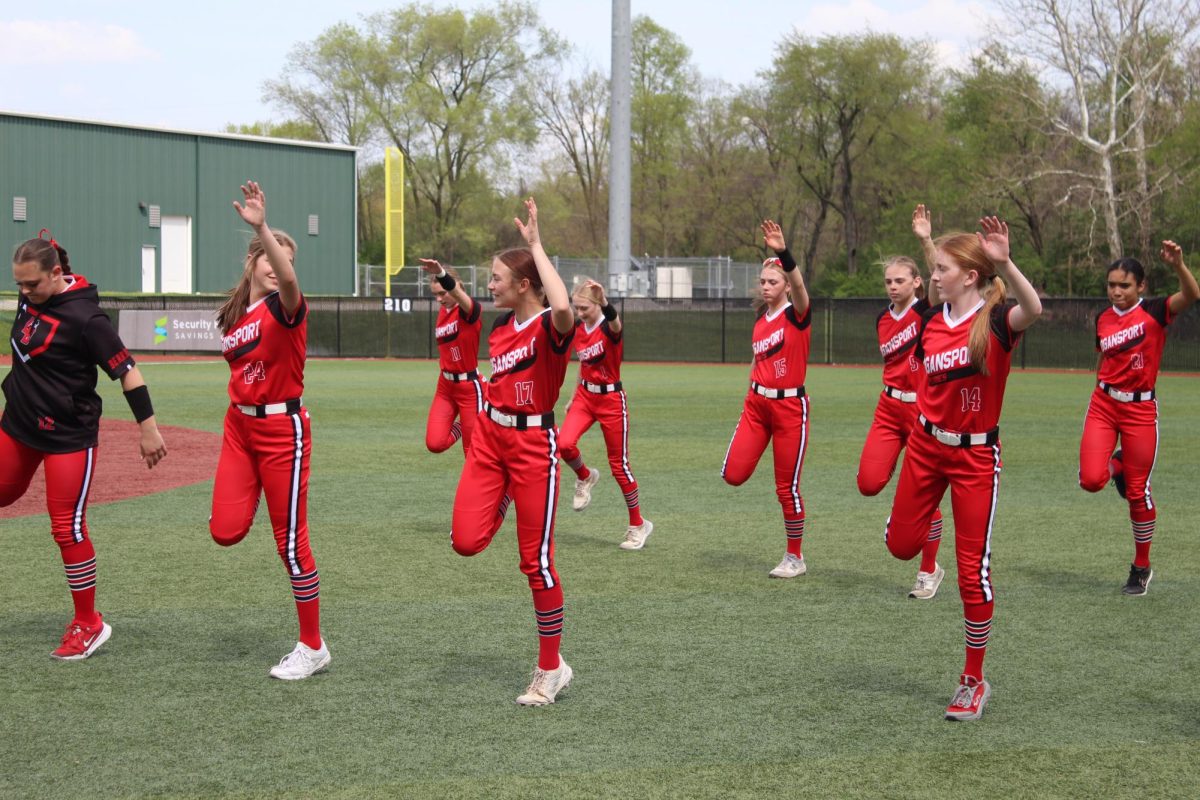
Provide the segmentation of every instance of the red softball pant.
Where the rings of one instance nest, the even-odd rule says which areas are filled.
[[[559,441],[560,455],[568,462],[580,457],[578,443],[583,434],[597,421],[600,425],[606,447],[611,473],[626,494],[637,486],[630,467],[628,442],[629,422],[626,393],[622,390],[605,394],[592,393],[580,386],[576,391],[567,409],[566,418],[560,432]]]
[[[483,386],[479,379],[458,382],[450,381],[439,373],[436,391],[429,411],[426,428],[426,447],[430,452],[441,453],[453,446],[456,440],[451,430],[456,417],[461,421],[461,435],[464,451],[470,447],[475,424],[483,405]]]
[[[901,451],[906,445],[917,420],[918,412],[916,403],[908,403],[881,393],[860,458],[857,476],[858,490],[865,496],[875,496],[884,488],[892,476]]]
[[[799,485],[809,431],[809,400],[807,396],[797,398],[767,399],[751,390],[747,394],[742,411],[722,466],[722,478],[730,485],[739,486],[751,477],[769,441],[773,443],[773,451],[776,492],[786,518],[805,513]]]
[[[909,439],[891,512],[886,524],[885,537],[888,550],[899,559],[908,560],[919,554],[927,542],[932,518],[948,486],[951,492],[959,591],[964,605],[976,605],[993,601],[990,567],[990,543],[1002,465],[1000,444],[970,447],[954,447],[942,444],[922,429],[915,429]]]
[[[1145,515],[1155,509],[1151,494],[1150,480],[1158,449],[1158,400],[1122,403],[1097,388],[1092,394],[1085,420],[1080,448],[1079,479],[1081,487],[1090,492],[1100,492],[1110,480],[1109,463],[1119,437],[1122,450],[1122,462],[1126,484],[1126,494],[1131,514]]]
[[[519,430],[498,425],[485,414],[480,414],[472,445],[468,451],[454,501],[451,541],[454,550],[463,556],[473,556],[487,548],[495,534],[497,513],[507,490],[515,504],[520,567],[533,590],[551,589],[560,583],[554,564],[554,528],[560,476],[557,430],[551,429]]]
[[[88,496],[94,472],[98,447],[67,453],[46,453],[21,444],[0,427],[0,507],[8,506],[24,495],[28,488],[39,464],[44,464],[46,488],[46,506],[50,517],[52,535],[59,546],[64,547],[84,541],[87,537],[86,510]]]
[[[258,418],[247,415],[231,406],[226,414],[223,440],[216,474],[209,525],[212,538],[221,546],[231,546],[241,541],[251,528],[261,495],[265,495],[277,550],[291,576],[304,575],[316,568],[310,546],[307,518],[307,500],[311,452],[311,425],[308,411],[302,408],[296,414],[279,414]]]

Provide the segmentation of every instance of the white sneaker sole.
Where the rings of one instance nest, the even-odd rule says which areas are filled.
[[[908,598],[922,600],[930,600],[935,597],[942,581],[945,575],[943,570],[943,576],[937,580],[929,594],[927,595],[918,594],[915,589],[908,594]]]
[[[586,498],[582,500],[573,497],[572,504],[573,510],[577,512],[583,511],[590,505],[591,499],[591,492],[599,481],[600,477],[599,471],[593,471],[585,481],[587,486],[588,494]],[[593,481],[591,475],[596,475]]]
[[[981,718],[991,694],[991,689],[990,684],[984,681],[984,694],[976,712],[972,713],[946,711],[945,715],[945,719],[951,721],[973,721]]]
[[[112,627],[107,623],[103,623],[101,631],[94,642],[81,654],[69,656],[57,656],[52,653],[51,657],[61,661],[76,661],[83,660],[89,657],[103,644],[110,638],[112,631]]]
[[[648,520],[643,520],[647,528],[645,535],[641,539],[639,543],[635,543],[628,540],[622,541],[618,546],[622,549],[628,551],[635,551],[643,548],[654,529],[653,523]]]
[[[325,657],[309,672],[304,674],[297,674],[277,673],[275,667],[269,672],[269,676],[274,679],[290,681],[298,680],[302,680],[317,674],[326,670],[331,662],[331,655],[327,653]]]

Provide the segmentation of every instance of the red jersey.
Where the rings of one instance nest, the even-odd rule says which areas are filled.
[[[303,296],[293,316],[289,318],[281,305],[278,292],[273,293],[250,305],[242,316],[222,338],[223,355],[232,369],[228,392],[232,402],[241,405],[263,405],[301,398],[303,391],[307,330],[307,304]]]
[[[465,313],[457,302],[449,308],[440,307],[436,320],[435,335],[438,346],[440,368],[445,371],[457,373],[465,373],[477,370],[479,345],[482,325],[482,306],[472,298],[470,311]]]
[[[1098,380],[1125,392],[1143,392],[1154,390],[1165,342],[1166,328],[1173,319],[1166,296],[1141,300],[1131,308],[1123,312],[1111,306],[1096,316],[1096,347],[1102,356],[1098,371]]]
[[[954,323],[949,320],[949,305],[942,304],[925,313],[917,354],[923,364],[924,378],[919,384],[917,402],[920,413],[937,427],[956,433],[985,433],[998,426],[1007,378],[1010,371],[1012,350],[1021,336],[1009,326],[1008,317],[1011,307],[1003,305],[993,306],[989,323],[989,341],[986,363],[989,374],[985,376],[971,365],[968,343],[971,324],[984,305],[982,299],[975,309]]]
[[[510,311],[496,320],[489,337],[489,350],[492,373],[486,384],[487,402],[504,413],[532,415],[550,413],[557,402],[569,359],[574,329],[560,335],[552,326],[550,309],[546,309],[522,323],[516,322],[514,313]]]
[[[574,337],[575,351],[580,362],[580,379],[595,384],[614,384],[620,381],[620,368],[623,358],[623,337],[621,333],[613,333],[607,320],[603,319],[591,330],[581,321],[576,324]]]
[[[780,389],[797,388],[804,385],[810,344],[812,310],[810,305],[803,317],[798,317],[792,303],[787,303],[784,307],[773,313],[765,313],[758,318],[754,325],[752,342],[754,360],[750,379],[763,387]]]
[[[930,308],[928,301],[920,297],[899,313],[890,305],[879,314],[876,324],[879,346],[884,363],[883,384],[905,392],[917,391],[922,363],[916,358],[916,347],[919,337],[922,317]]]

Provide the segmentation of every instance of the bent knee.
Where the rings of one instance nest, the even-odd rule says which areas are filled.
[[[457,536],[452,530],[451,535],[451,545],[453,550],[458,554],[462,556],[469,557],[476,555],[486,549],[487,543],[486,539],[469,540],[461,536]]]
[[[742,470],[730,469],[723,469],[721,475],[725,483],[732,486],[739,486],[743,484],[749,479],[751,472]]]
[[[443,453],[451,447],[453,443],[451,442],[438,442],[431,439],[426,439],[425,445],[428,451],[434,454]]]
[[[1088,492],[1095,493],[1102,491],[1106,486],[1111,478],[1106,472],[1102,474],[1095,474],[1085,475],[1080,472],[1079,484],[1082,489]]]
[[[250,528],[250,524],[239,525],[222,522],[210,517],[209,528],[212,539],[220,546],[227,547],[237,544],[246,536]]]
[[[878,495],[887,484],[887,477],[881,480],[873,477],[864,476],[860,473],[857,479],[857,487],[861,495],[871,497]]]

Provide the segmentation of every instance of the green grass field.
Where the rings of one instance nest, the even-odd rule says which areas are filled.
[[[1124,505],[1113,490],[1090,496],[1076,487],[1078,438],[1091,384],[1089,374],[1014,373],[1002,422],[1005,465],[993,544],[997,608],[986,670],[995,690],[985,716],[973,724],[940,719],[962,666],[961,608],[951,574],[932,603],[905,600],[917,566],[888,556],[881,537],[891,495],[861,499],[854,485],[855,464],[878,392],[878,369],[810,369],[813,427],[802,487],[808,509],[807,576],[787,582],[766,578],[783,553],[784,537],[767,461],[743,488],[724,486],[718,470],[746,388],[746,366],[626,365],[632,415],[632,462],[655,533],[641,553],[619,551],[626,521],[620,492],[607,474],[583,515],[562,503],[556,542],[568,613],[562,652],[576,670],[575,682],[551,708],[517,708],[536,653],[535,623],[510,521],[490,549],[472,560],[454,555],[447,538],[461,451],[434,456],[423,448],[423,427],[437,368],[430,362],[311,361],[306,396],[315,423],[309,522],[322,579],[324,629],[334,657],[330,672],[296,684],[270,681],[266,670],[295,643],[295,608],[265,520],[235,549],[218,548],[206,533],[211,482],[89,510],[100,565],[99,606],[114,627],[114,637],[88,662],[59,664],[48,657],[70,613],[64,577],[44,516],[0,521],[0,653],[0,795],[6,798],[725,797],[1196,797],[1200,784],[1197,632],[1200,378],[1167,376],[1160,380],[1162,442],[1154,484],[1161,515],[1154,550],[1156,576],[1146,598],[1121,596],[1133,544]],[[227,368],[216,363],[143,364],[162,423],[220,430]],[[603,463],[602,442],[595,429],[582,440],[589,463]],[[104,386],[110,414],[128,417],[115,385]],[[949,525],[941,560],[952,564]]]

